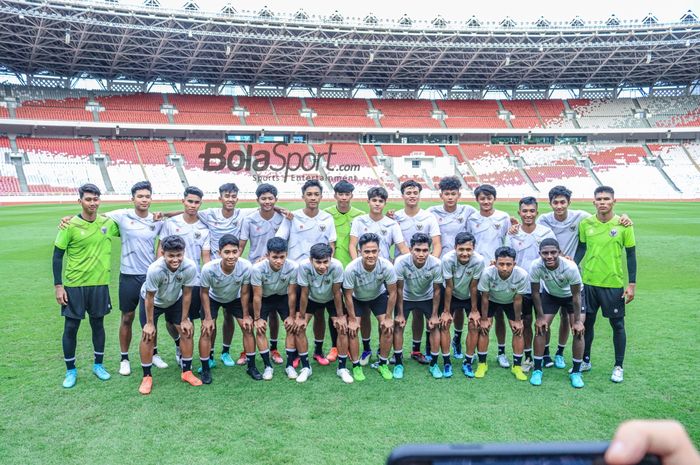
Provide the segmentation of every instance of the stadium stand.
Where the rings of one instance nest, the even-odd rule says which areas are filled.
[[[529,100],[505,100],[501,102],[505,109],[512,114],[511,123],[514,128],[523,128],[528,129],[542,127],[542,123],[539,118],[533,101]]]
[[[507,128],[506,122],[498,117],[498,113],[499,109],[497,101],[493,100],[438,100],[436,103],[439,109],[445,112],[447,116],[445,123],[448,128]]]
[[[307,108],[308,108],[316,113],[313,122],[315,126],[324,127],[371,127],[375,124],[371,119],[367,117],[368,107],[365,100],[359,99],[317,98],[305,98]]]
[[[371,102],[373,107],[381,112],[382,116],[379,121],[382,127],[429,128],[437,128],[441,127],[439,122],[430,116],[434,108],[429,100],[383,100],[373,99]]]
[[[568,100],[568,104],[577,114],[577,121],[582,128],[636,128],[647,127],[646,122],[642,119],[634,117],[634,104],[632,99],[623,98],[621,99],[603,99],[599,100],[579,99]]]
[[[105,110],[98,113],[100,121],[105,122],[155,123],[162,124],[167,124],[169,121],[166,115],[161,113],[161,108],[164,103],[163,95],[159,94],[151,94],[142,93],[138,94],[132,94],[105,96],[99,96],[94,99]]]
[[[251,125],[279,125],[279,120],[275,117],[271,102],[268,97],[238,97],[238,103],[250,114],[245,117],[246,124]]]
[[[173,95],[168,97],[170,102],[178,112],[174,114],[174,120],[176,124],[200,124],[233,125],[239,125],[240,121],[239,117],[232,114],[232,110],[234,106],[233,97],[194,95]]]
[[[648,147],[653,155],[657,157],[661,160],[665,173],[670,177],[686,198],[696,198],[700,196],[700,170],[688,154],[680,144],[648,144]]]

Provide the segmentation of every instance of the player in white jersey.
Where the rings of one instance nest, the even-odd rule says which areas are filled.
[[[247,373],[255,380],[263,379],[255,366],[255,342],[252,330],[253,323],[250,310],[251,295],[250,286],[251,263],[240,256],[242,249],[238,238],[230,234],[225,234],[219,239],[218,250],[219,258],[206,263],[202,268],[200,279],[200,294],[202,305],[202,326],[214,331],[218,313],[220,308],[235,317],[243,333],[243,345],[247,358],[248,366]],[[209,361],[212,341],[210,337],[203,335],[199,342],[202,379],[203,383],[207,384],[211,383],[211,375],[209,367]]]
[[[152,387],[151,369],[156,323],[159,316],[163,313],[167,321],[175,327],[180,336],[181,362],[182,369],[181,380],[197,387],[203,383],[191,371],[193,348],[193,325],[189,317],[193,288],[197,281],[198,270],[196,264],[185,256],[186,242],[181,236],[173,235],[162,238],[160,248],[163,255],[148,267],[146,280],[141,288],[140,299],[140,317],[142,328],[142,337],[140,345],[141,362],[143,370],[143,378],[139,388],[141,394],[150,394]]]
[[[357,323],[357,317],[361,317],[363,313],[371,311],[378,320],[380,331],[380,341],[379,360],[377,368],[382,377],[387,380],[391,380],[393,376],[388,366],[388,357],[392,342],[392,335],[394,327],[393,314],[397,299],[396,284],[397,280],[395,270],[390,261],[379,256],[379,237],[373,233],[366,233],[359,238],[358,245],[361,256],[355,259],[346,267],[343,284],[345,303],[348,314],[348,330],[352,331]],[[356,381],[361,381],[365,379],[359,360],[353,360],[353,376]]]
[[[394,264],[397,280],[397,304],[395,310],[393,338],[395,363],[393,378],[400,379],[404,377],[403,354],[403,333],[407,318],[413,312],[413,320],[427,318],[432,350],[429,370],[434,378],[451,377],[452,373],[449,351],[449,343],[443,352],[445,372],[442,371],[437,363],[439,354],[435,349],[440,349],[440,322],[438,314],[440,299],[440,290],[443,280],[440,260],[432,255],[430,250],[431,238],[427,234],[418,232],[413,235],[410,241],[410,253],[398,257]]]
[[[443,204],[430,207],[426,210],[436,217],[440,231],[442,251],[440,256],[441,260],[446,254],[454,249],[456,236],[460,233],[468,231],[468,218],[475,213],[476,209],[469,205],[459,204],[461,184],[459,179],[454,176],[441,178],[438,186]],[[461,349],[461,336],[464,324],[464,312],[456,308],[454,316],[454,335],[452,342],[455,358],[459,359],[464,358]],[[441,291],[444,297],[444,287]]]
[[[457,313],[468,314],[468,332],[466,344],[466,353],[462,367],[463,374],[470,378],[474,377],[473,367],[475,350],[479,339],[480,303],[477,286],[486,263],[484,257],[474,251],[475,247],[475,238],[470,232],[459,232],[456,237],[454,243],[454,249],[443,256],[442,263],[442,271],[445,282],[445,290],[442,314],[440,318],[441,334],[441,345],[444,351],[445,344],[450,344],[449,337],[449,326]],[[454,353],[461,353],[461,347]]]
[[[575,388],[581,388],[585,386],[580,372],[584,350],[584,326],[581,316],[582,311],[581,298],[582,278],[577,266],[573,261],[566,258],[560,257],[560,246],[556,239],[548,238],[539,243],[540,257],[532,262],[530,269],[530,276],[532,296],[537,314],[535,346],[535,356],[534,369],[529,382],[535,386],[541,385],[544,350],[546,335],[555,316],[561,310],[566,311],[572,329],[573,339],[572,347],[573,365],[570,376],[571,385]]]
[[[297,284],[300,289],[299,308],[296,319],[297,337],[297,349],[301,355],[308,355],[308,341],[306,337],[306,328],[310,320],[319,313],[325,317],[325,309],[329,313],[332,323],[338,331],[337,346],[339,353],[339,365],[336,373],[346,384],[355,381],[346,367],[348,354],[348,344],[347,321],[344,314],[342,298],[343,266],[339,260],[332,258],[332,250],[329,245],[320,243],[311,247],[309,260],[299,264],[297,279]],[[297,378],[297,382],[305,382],[312,372],[307,359]],[[351,354],[353,360],[358,358],[358,348],[356,334],[351,336],[353,350]]]
[[[555,238],[554,233],[547,227],[536,223],[538,212],[538,203],[534,197],[524,197],[519,202],[518,214],[521,219],[521,225],[515,233],[510,232],[506,237],[506,245],[513,248],[516,252],[516,264],[528,271],[533,260],[539,258],[539,245],[545,238]],[[530,292],[523,297],[522,317],[523,321],[524,352],[523,371],[527,372],[532,368],[533,314],[533,304],[532,297]]]
[[[484,377],[488,369],[487,358],[489,339],[489,333],[493,316],[499,311],[504,313],[508,318],[512,333],[513,365],[511,371],[517,380],[526,381],[528,377],[523,373],[521,365],[523,356],[523,326],[521,316],[523,295],[531,291],[528,272],[515,264],[516,251],[509,247],[499,247],[494,254],[497,263],[485,268],[478,283],[478,289],[481,293],[481,312],[480,327],[481,333],[478,344],[478,352],[479,364],[475,373],[476,378]]]
[[[265,368],[262,376],[264,380],[271,380],[273,376],[273,369],[271,363],[268,342],[266,336],[267,320],[271,312],[275,311],[283,319],[285,328],[287,332],[286,341],[287,362],[286,371],[287,375],[290,379],[294,379],[298,376],[292,365],[298,354],[295,348],[296,330],[297,291],[296,282],[298,267],[297,263],[287,258],[288,245],[286,240],[278,237],[272,237],[267,244],[267,259],[253,265],[250,281],[253,293],[254,330],[256,334],[257,346],[264,363]]]
[[[495,251],[503,245],[510,225],[510,218],[508,214],[493,208],[496,200],[496,190],[492,185],[484,184],[477,187],[474,192],[475,198],[479,206],[479,211],[470,216],[468,223],[470,231],[476,239],[476,252],[483,256],[489,263],[493,259]],[[495,315],[496,322],[495,329],[498,345],[498,362],[502,367],[508,368],[510,364],[505,353],[505,338],[506,334],[505,321],[502,312],[498,311]]]

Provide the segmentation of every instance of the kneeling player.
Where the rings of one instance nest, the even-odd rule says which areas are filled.
[[[240,243],[236,236],[229,234],[225,234],[218,240],[218,258],[204,265],[201,272],[200,283],[200,292],[202,307],[202,335],[199,342],[200,357],[202,364],[202,382],[206,384],[211,383],[209,360],[211,345],[210,331],[205,333],[205,326],[215,332],[215,324],[218,314],[219,308],[223,307],[226,313],[236,318],[243,334],[243,344],[247,359],[248,367],[247,372],[254,380],[261,380],[262,376],[257,369],[254,362],[255,352],[255,342],[252,330],[253,324],[249,309],[250,301],[250,277],[252,266],[249,261],[240,257]]]
[[[392,342],[394,323],[392,316],[397,297],[396,286],[397,279],[394,267],[388,260],[380,257],[380,239],[378,235],[373,233],[366,233],[361,235],[358,241],[360,256],[352,261],[346,268],[343,284],[345,301],[348,313],[348,328],[350,332],[356,328],[357,318],[362,316],[363,312],[371,311],[379,321],[380,337],[380,345],[378,371],[384,379],[390,380],[393,376],[388,366],[388,357]],[[353,360],[353,375],[355,380],[360,381],[365,379],[359,360]]]
[[[468,333],[466,343],[466,353],[462,367],[463,374],[470,378],[474,377],[472,365],[479,337],[479,325],[480,315],[478,307],[479,303],[477,286],[485,265],[485,260],[479,253],[475,252],[475,237],[469,232],[459,232],[455,238],[455,248],[443,256],[442,263],[442,271],[445,282],[444,307],[440,320],[440,337],[442,349],[449,348],[450,341],[449,326],[456,314],[468,312]],[[452,345],[461,344],[458,338],[452,338]],[[462,353],[460,348],[454,353]]]
[[[481,314],[480,325],[481,333],[478,344],[478,351],[479,365],[474,376],[480,378],[484,377],[488,369],[487,356],[490,329],[493,317],[497,311],[503,311],[508,318],[512,333],[513,363],[511,371],[518,380],[525,381],[527,377],[522,370],[522,362],[524,345],[523,334],[522,310],[523,296],[530,291],[529,279],[527,271],[515,265],[516,251],[509,247],[499,247],[495,252],[496,264],[485,268],[479,281],[478,290],[482,292],[481,303]]]
[[[142,287],[140,297],[140,318],[142,326],[142,337],[140,345],[141,362],[144,376],[139,389],[140,394],[150,394],[152,387],[152,378],[151,371],[156,322],[161,313],[165,315],[166,321],[174,325],[180,336],[180,343],[182,372],[181,379],[194,386],[202,385],[202,381],[195,377],[191,370],[193,347],[193,325],[188,316],[192,295],[192,288],[196,284],[197,268],[192,260],[185,258],[185,242],[181,237],[172,235],[164,238],[160,245],[163,255],[150,265],[147,271],[146,280]]]
[[[341,288],[344,274],[342,264],[339,260],[331,257],[333,252],[332,248],[326,244],[321,243],[313,245],[310,249],[310,259],[300,264],[297,279],[297,283],[300,288],[300,304],[296,319],[296,337],[297,349],[301,356],[308,353],[308,340],[306,336],[306,328],[309,322],[316,314],[325,319],[324,310],[328,310],[333,325],[338,330],[337,347],[339,353],[337,375],[346,383],[353,383],[353,378],[346,367],[348,351],[347,321],[343,312]],[[305,382],[311,374],[311,369],[307,366],[302,368],[296,382]],[[358,348],[356,334],[350,337],[354,338],[352,355],[353,360],[358,358]]]
[[[440,346],[440,321],[438,314],[441,286],[443,279],[440,260],[430,254],[431,237],[423,233],[414,233],[410,240],[410,254],[400,256],[396,259],[395,268],[397,279],[397,302],[395,314],[393,340],[394,344],[395,366],[393,372],[393,377],[399,379],[403,378],[403,334],[407,316],[413,311],[413,318],[427,318],[430,341],[431,355],[429,371],[435,379],[443,378],[443,373],[438,364],[438,350]],[[441,347],[445,368],[444,376],[452,377],[452,369],[450,361],[450,343],[448,334],[445,346]],[[413,338],[420,337],[420,333]]]
[[[250,280],[253,292],[254,327],[256,334],[257,346],[265,366],[262,378],[266,380],[271,380],[273,376],[273,370],[270,359],[270,352],[266,336],[267,320],[271,313],[275,311],[283,319],[285,328],[287,332],[286,339],[287,364],[286,373],[290,379],[296,379],[298,375],[292,365],[297,353],[295,349],[295,315],[297,303],[296,280],[298,265],[293,261],[287,258],[288,248],[287,240],[273,236],[267,243],[267,258],[253,265]],[[304,367],[308,367],[308,358],[306,354],[301,359]]]
[[[584,326],[581,320],[581,290],[582,280],[577,266],[573,261],[560,257],[560,247],[558,241],[554,239],[548,238],[542,241],[539,247],[540,257],[531,263],[530,276],[533,302],[537,313],[534,364],[534,370],[530,379],[531,384],[537,386],[541,385],[543,373],[542,371],[544,348],[551,323],[560,309],[566,309],[568,316],[573,336],[572,350],[573,354],[573,366],[570,376],[570,380],[573,387],[580,388],[584,387],[581,371],[581,366],[584,347]],[[540,281],[543,289],[540,294]]]

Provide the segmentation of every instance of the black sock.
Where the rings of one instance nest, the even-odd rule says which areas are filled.
[[[505,344],[501,345],[502,344],[498,344],[498,355],[504,355],[505,353]]]
[[[152,364],[144,365],[142,364],[143,375],[144,377],[149,376],[151,376],[151,372]]]
[[[455,343],[456,344],[461,344],[461,342],[462,330],[459,330],[455,329],[454,332],[453,340]]]
[[[102,364],[103,360],[105,343],[105,332],[104,328],[103,317],[94,318],[90,316],[89,320],[92,332],[92,339],[94,351],[94,364]]]
[[[363,345],[363,351],[366,352],[371,352],[371,346],[370,344],[371,340],[370,338],[364,339],[363,337],[362,341]]]
[[[308,352],[301,354],[299,354],[300,361],[303,368],[310,368],[309,363],[308,356]]]
[[[387,359],[380,356],[379,359],[379,365],[385,365],[389,362],[388,361]]]
[[[513,362],[514,366],[521,366],[522,364],[523,355],[522,354],[518,355],[513,354]]]
[[[201,367],[202,365],[202,371],[203,373],[208,372],[210,371],[209,362],[209,358],[201,358],[200,356]]]
[[[314,354],[317,355],[323,355],[323,345],[324,341],[322,340],[314,340],[315,345],[315,349]]]
[[[537,370],[542,371],[543,363],[543,359],[544,358],[535,356],[534,359],[534,370]]]
[[[429,354],[431,355],[430,365],[431,367],[437,365],[438,357],[439,354],[437,353],[433,353]]]
[[[613,331],[613,340],[615,359],[615,366],[623,367],[623,365],[626,347],[626,334],[624,322],[624,316],[619,318],[613,318],[609,320],[611,326]]]
[[[174,341],[175,344],[179,349],[180,345],[180,337],[178,334],[178,336]],[[154,350],[157,350],[157,348],[154,348]]]
[[[337,348],[337,337],[338,335],[337,330],[333,324],[332,318],[329,313],[328,319],[328,323],[329,331],[331,338],[332,347]]]
[[[129,358],[128,352],[121,352],[121,361],[127,360],[128,362]]]
[[[182,363],[182,371],[183,373],[189,371],[191,371],[192,359],[185,359],[183,358],[181,359]]]
[[[360,366],[360,362],[358,361],[354,361],[356,362],[352,362],[352,364],[353,368],[358,367]]]
[[[557,348],[556,355],[559,356],[563,356],[565,348],[565,346],[560,344],[559,343]]]
[[[76,368],[75,363],[75,357],[71,358],[73,359],[65,360],[66,368],[67,370],[71,370]]]
[[[589,355],[585,355],[583,358],[583,362],[591,364],[590,363],[590,357]]]
[[[524,350],[524,358],[527,360],[532,360],[532,349],[526,349],[528,350]]]
[[[451,362],[449,353],[447,354],[443,354],[443,359],[444,365],[451,365]]]
[[[487,359],[487,352],[477,352],[478,358],[479,363],[486,363]]]
[[[77,343],[77,334],[81,320],[67,317],[66,316],[64,324],[64,330],[62,339],[62,343],[65,363],[68,370],[75,369],[75,355]]]
[[[543,357],[546,358],[551,358],[550,352],[549,345],[546,345],[544,349],[544,352]]]
[[[230,351],[230,345],[223,344],[222,347],[222,354],[231,352]]]
[[[247,366],[247,368],[251,368],[255,367],[255,353],[250,353],[252,354],[246,354]]]
[[[213,360],[214,358],[214,351],[213,349],[210,351],[209,358]]]
[[[344,369],[346,368],[347,356],[340,356],[339,354],[338,361],[338,369]]]
[[[270,362],[270,354],[269,350],[264,351],[266,352],[261,352],[260,355],[263,360],[265,368],[266,367],[270,367],[272,366]]]
[[[580,373],[581,371],[581,365],[582,361],[580,360],[575,360],[574,358],[573,362],[572,373]]]
[[[296,357],[295,356],[295,350],[293,349],[286,349],[287,360],[286,367],[288,367],[293,366],[293,362]]]
[[[403,363],[403,353],[401,349],[400,351],[396,351],[394,352],[395,362],[396,365],[402,365]]]
[[[426,330],[425,333],[425,343],[426,349],[425,353],[427,354],[431,353],[430,336],[430,331]]]
[[[473,364],[473,355],[465,355],[463,363],[469,365]]]
[[[103,362],[104,353],[102,353],[94,352],[94,363],[97,364],[102,364]]]
[[[420,340],[416,341],[417,340],[412,340],[412,351],[415,352],[420,352],[421,341]]]
[[[278,340],[276,339],[270,339],[270,351],[278,350],[277,349],[277,344]]]
[[[153,353],[154,357],[156,355],[158,355],[158,350],[157,346],[154,346]],[[176,344],[177,347],[179,347],[179,339]]]

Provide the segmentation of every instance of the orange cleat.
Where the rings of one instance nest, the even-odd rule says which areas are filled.
[[[144,376],[140,385],[139,390],[140,394],[145,395],[147,395],[151,393],[152,387],[152,376]]]
[[[246,365],[247,363],[247,357],[245,352],[241,352],[239,358],[236,363],[238,365]]]
[[[337,359],[338,355],[338,351],[336,347],[332,347],[328,354],[327,353],[326,359],[330,362],[335,362]]]
[[[284,363],[284,361],[279,351],[275,349],[271,351],[271,358],[274,363],[279,365],[280,364]]]
[[[194,375],[192,371],[184,371],[186,372],[182,372],[181,377],[182,381],[188,383],[193,386],[198,386],[202,385],[202,381]]]

